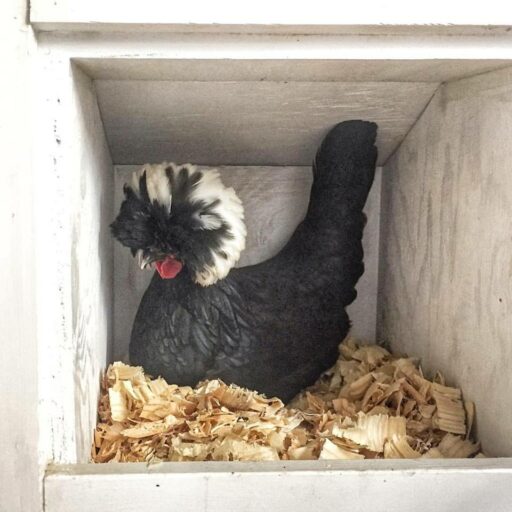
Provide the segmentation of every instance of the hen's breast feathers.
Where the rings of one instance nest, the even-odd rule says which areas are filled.
[[[201,287],[190,281],[190,277],[184,273],[173,280],[163,280],[155,275],[143,298],[135,319],[130,347],[130,359],[141,364],[150,362],[151,368],[146,368],[149,373],[168,375],[171,366],[177,382],[191,385],[204,378],[208,370],[219,366],[219,362],[229,360],[232,365],[236,366],[246,362],[245,355],[250,344],[249,333],[251,332],[243,306],[243,300],[228,279],[222,281],[222,286]]]

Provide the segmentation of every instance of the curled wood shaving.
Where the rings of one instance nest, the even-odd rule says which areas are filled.
[[[329,439],[325,439],[322,449],[318,458],[320,459],[335,460],[335,459],[342,460],[351,460],[364,459],[364,455],[349,450],[343,447],[336,444]]]
[[[471,431],[475,414],[474,404],[463,400],[461,389],[447,386],[442,374],[437,373],[432,381],[425,378],[417,361],[413,358],[395,357],[382,347],[374,345],[362,345],[348,338],[340,346],[340,357],[335,365],[321,376],[315,385],[301,393],[286,408],[280,400],[216,380],[202,382],[195,388],[169,384],[162,378],[152,379],[144,374],[142,368],[115,363],[106,371],[99,408],[99,420],[94,435],[92,458],[94,462],[144,462],[211,460],[287,460],[393,458],[420,458],[483,457],[478,443],[471,441]]]
[[[473,443],[456,435],[446,434],[441,441],[438,448],[445,458],[466,458],[477,453],[480,447],[478,443]]]
[[[422,455],[410,446],[405,435],[393,435],[386,443],[384,447],[384,458],[405,458],[409,459],[418,458]]]
[[[473,402],[469,401],[465,401],[464,403],[464,407],[466,415],[466,439],[469,439],[472,430],[475,414],[475,405]]]
[[[464,435],[466,434],[466,415],[462,399],[462,394],[460,389],[452,388],[434,383],[432,386],[432,393],[437,409],[437,413],[433,420],[439,429],[447,432]]]
[[[332,435],[352,441],[360,446],[376,452],[382,452],[386,441],[395,437],[405,437],[406,433],[406,421],[404,417],[395,417],[381,414],[368,416],[360,411],[357,416],[357,421],[351,426],[344,428],[334,425],[332,431]],[[347,424],[346,418],[343,424]]]

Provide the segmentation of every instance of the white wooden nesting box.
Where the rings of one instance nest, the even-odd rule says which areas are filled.
[[[357,27],[358,20],[332,27],[328,17],[308,23],[305,16],[287,27],[271,27],[279,18],[246,26],[235,20],[231,28],[203,25],[180,27],[154,13],[114,12],[107,7],[81,11],[43,0],[33,1],[32,21],[37,31],[37,112],[35,168],[36,245],[39,269],[37,282],[40,452],[42,464],[50,463],[44,482],[46,511],[119,510],[185,511],[274,510],[371,510],[375,511],[512,510],[512,353],[512,42],[507,27]],[[394,350],[419,356],[427,373],[439,369],[476,404],[478,436],[487,455],[498,458],[463,460],[259,463],[168,463],[152,468],[137,464],[88,465],[101,373],[109,362],[126,357],[131,322],[149,275],[139,271],[126,250],[113,243],[108,228],[119,203],[122,183],[135,165],[166,160],[221,167],[224,180],[236,188],[245,204],[250,239],[241,265],[262,261],[279,250],[305,212],[311,180],[309,167],[318,144],[329,127],[345,119],[365,119],[378,122],[379,170],[367,207],[369,221],[365,236],[366,273],[358,285],[359,297],[349,310],[359,336],[389,342]]]

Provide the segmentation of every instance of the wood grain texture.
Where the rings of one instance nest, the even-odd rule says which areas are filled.
[[[112,336],[112,315],[113,307],[112,274],[113,264],[112,239],[106,222],[113,214],[114,179],[112,175],[112,165],[91,80],[78,69],[74,69],[73,75],[76,86],[76,120],[81,136],[81,150],[77,157],[72,192],[71,287],[72,340],[75,352],[74,385],[76,418],[75,422],[76,436],[77,462],[89,461],[92,435],[97,419],[97,406],[101,373],[106,366],[108,343]]]
[[[309,512],[313,510],[348,512],[358,511],[387,512],[443,512],[451,510],[509,512],[512,499],[512,468],[508,459],[474,459],[470,460],[413,460],[312,461],[241,463],[231,462],[181,463],[165,463],[152,468],[142,464],[112,464],[57,468],[50,471],[45,480],[46,512],[81,512],[85,510],[117,510],[126,512],[178,510],[182,512],[222,512],[240,510],[251,512],[266,510],[274,512]]]
[[[38,278],[34,288],[38,304],[37,322],[38,336],[39,400],[38,405],[39,427],[39,453],[41,462],[80,462],[89,460],[92,430],[95,424],[101,371],[105,365],[112,318],[112,242],[104,220],[112,216],[113,178],[112,165],[91,80],[81,71],[70,67],[69,60],[55,58],[41,63],[41,78],[38,82],[38,101],[41,109],[36,142],[35,205]]]
[[[510,366],[512,359],[512,71],[506,70],[444,85],[384,170],[378,330],[379,338],[390,341],[393,348],[421,357],[426,370],[440,369],[450,382],[461,386],[467,399],[476,401],[478,434],[485,452],[492,455],[512,456],[512,439],[509,428],[512,423]]]
[[[378,144],[380,157],[378,162],[385,162],[415,121],[437,88],[436,83],[374,82],[343,83],[338,82],[192,82],[109,80],[97,80],[95,83],[102,117],[115,164],[143,164],[149,161],[163,161],[171,155],[176,161],[215,165],[310,165],[318,146],[328,129],[338,122],[350,119],[372,120],[379,124]]]
[[[219,167],[225,185],[234,187],[244,204],[248,234],[246,246],[238,266],[245,266],[261,262],[278,253],[288,240],[297,225],[305,215],[308,204],[312,177],[310,167]],[[128,250],[116,242],[114,249],[114,339],[113,360],[127,360],[129,340],[134,317],[143,294],[153,273],[140,270]],[[378,172],[365,210],[369,218],[364,237],[366,271],[358,284],[358,299],[350,306],[349,313],[354,322],[353,332],[364,339],[373,340],[375,336],[380,196],[380,172]],[[122,186],[138,166],[116,166],[115,187],[116,191],[115,208],[117,213],[122,199]]]
[[[511,65],[511,61],[502,59],[379,59],[337,59],[331,58],[260,59],[164,58],[76,58],[75,63],[93,79],[122,80],[216,81],[252,81],[365,82],[432,82],[437,83],[471,76]]]

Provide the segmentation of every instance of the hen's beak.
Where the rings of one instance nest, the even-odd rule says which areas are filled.
[[[151,255],[144,255],[144,251],[140,248],[137,252],[137,260],[140,268],[143,269],[151,263]]]

